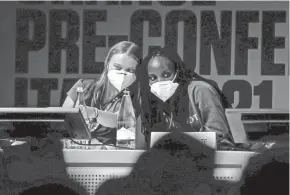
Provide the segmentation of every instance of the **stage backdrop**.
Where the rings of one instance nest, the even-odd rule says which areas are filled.
[[[289,102],[289,15],[289,2],[200,2],[196,1],[164,2],[127,2],[92,2],[88,1],[78,2],[53,2],[0,2],[0,106],[35,107],[57,106],[61,104],[68,90],[78,78],[97,78],[102,71],[106,53],[113,44],[123,40],[130,40],[140,45],[144,56],[152,49],[161,46],[167,46],[177,50],[187,65],[201,75],[216,81],[235,108],[289,108]]]

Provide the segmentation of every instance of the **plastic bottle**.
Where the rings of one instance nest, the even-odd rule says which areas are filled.
[[[127,90],[125,90],[121,102],[120,108],[117,119],[117,146],[126,147],[126,148],[135,149],[136,131],[136,119],[134,110],[132,102],[130,95],[130,92]]]

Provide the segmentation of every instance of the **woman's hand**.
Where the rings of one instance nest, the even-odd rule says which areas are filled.
[[[117,114],[109,111],[105,111],[99,110],[97,108],[86,106],[86,110],[85,107],[80,105],[80,106],[77,107],[81,110],[83,116],[87,123],[88,124],[95,124],[92,126],[96,126],[94,125],[99,124],[106,127],[112,128],[116,128],[117,126]],[[97,119],[95,120],[91,121],[93,120],[91,119]],[[95,129],[95,127],[92,128]]]
[[[85,107],[81,105],[78,106],[78,107],[81,111],[82,114],[85,119],[85,120],[89,120],[90,121],[98,116],[98,109],[96,108],[87,106]]]

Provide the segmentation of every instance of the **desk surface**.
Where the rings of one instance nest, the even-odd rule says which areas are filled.
[[[112,150],[92,150],[72,149],[66,149],[63,151],[65,162],[73,166],[73,164],[78,164],[82,163],[86,164],[95,163],[109,163],[130,164],[135,164],[138,159],[145,151],[143,150],[124,150],[120,151]],[[215,164],[243,164],[247,162],[249,158],[257,153],[252,152],[238,151],[216,151],[215,160]]]
[[[88,166],[101,167],[105,165],[109,166],[113,164],[124,167],[132,167],[136,163],[139,158],[145,151],[143,150],[118,150],[120,151],[112,150],[95,150],[73,149],[64,149],[63,154],[64,160],[67,166],[75,167],[79,167],[83,166],[84,167]],[[216,151],[215,156],[215,164],[218,165],[233,167],[231,166],[237,167],[237,166],[241,167],[245,167],[247,164],[249,159],[257,153],[252,152],[238,151]],[[48,161],[53,159],[52,155],[50,158],[47,158]],[[0,148],[0,157],[1,155],[2,151]],[[23,156],[23,154],[19,154],[19,156]]]

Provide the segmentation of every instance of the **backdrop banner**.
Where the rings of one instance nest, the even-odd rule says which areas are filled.
[[[20,2],[0,2],[0,107],[38,107],[57,106],[61,105],[70,87],[80,78],[98,78],[103,69],[103,62],[110,47],[121,40],[130,40],[141,46],[144,58],[150,50],[162,46],[170,47],[178,52],[188,67],[205,77],[216,81],[235,108],[289,108],[289,2],[267,1],[222,2],[216,1],[203,2],[199,1],[119,1],[112,2],[82,1],[76,1]]]

